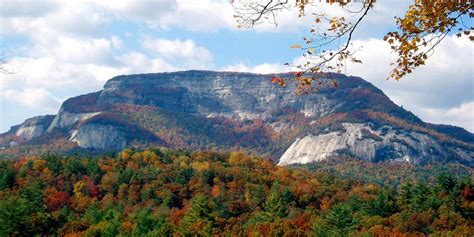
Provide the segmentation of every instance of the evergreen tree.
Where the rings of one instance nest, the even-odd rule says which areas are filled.
[[[386,189],[382,190],[380,190],[377,194],[375,200],[371,201],[368,202],[368,206],[366,207],[366,211],[371,215],[378,215],[382,217],[387,217],[398,211],[398,207],[390,191]]]
[[[337,205],[330,210],[326,217],[327,223],[337,229],[342,233],[345,235],[357,225],[358,223],[356,219],[353,215],[354,215],[353,210],[348,204],[344,203]]]
[[[184,235],[188,236],[193,236],[197,235],[202,236],[211,236],[213,227],[214,219],[211,208],[209,206],[209,201],[207,197],[203,195],[196,195],[192,200],[191,207],[186,213],[181,222],[180,226],[180,230]]]

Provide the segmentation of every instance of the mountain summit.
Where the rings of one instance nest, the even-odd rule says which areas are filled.
[[[28,154],[52,149],[68,152],[80,149],[95,151],[113,151],[129,147],[163,146],[173,148],[230,150],[242,148],[251,152],[272,158],[281,165],[302,164],[320,160],[333,156],[351,156],[372,161],[397,160],[418,164],[452,161],[474,166],[474,135],[459,127],[425,123],[416,116],[393,103],[381,90],[361,78],[335,74],[331,75],[339,86],[323,85],[317,93],[299,96],[294,93],[296,89],[292,86],[282,88],[271,84],[271,78],[275,76],[290,78],[293,74],[260,74],[202,71],[184,71],[180,72],[116,76],[109,80],[101,91],[72,98],[65,101],[57,114],[31,118],[0,135],[0,154],[5,157]]]

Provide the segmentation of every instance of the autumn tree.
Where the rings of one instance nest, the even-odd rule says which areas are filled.
[[[296,71],[293,78],[289,80],[277,77],[273,78],[272,82],[284,86],[289,82],[296,82],[298,87],[297,93],[308,93],[313,89],[312,85],[316,82],[319,86],[324,83],[335,83],[331,80],[323,80],[331,77],[329,72],[341,72],[348,62],[357,63],[363,62],[355,56],[358,48],[354,48],[351,43],[360,24],[376,4],[383,4],[372,0],[328,0],[324,1],[302,0],[234,0],[232,3],[236,12],[234,16],[239,28],[252,28],[262,23],[269,22],[278,25],[277,15],[283,11],[295,9],[300,17],[310,16],[314,18],[313,23],[309,30],[310,35],[304,38],[304,45],[297,44],[290,47],[302,50],[305,59],[304,63],[295,65],[286,63]],[[474,41],[473,30],[471,19],[474,15],[472,0],[445,1],[437,0],[412,0],[411,4],[403,17],[395,17],[396,31],[388,32],[384,38],[398,56],[393,65],[388,77],[398,80],[410,73],[418,67],[425,64],[427,59],[433,54],[436,46],[449,34],[456,34],[459,38],[463,35],[468,36],[470,41]],[[315,11],[319,9],[324,5],[335,6],[342,8],[343,15],[330,13],[320,14]]]
[[[0,160],[0,178],[4,180],[0,188],[0,236],[337,236],[471,236],[474,231],[472,226],[474,199],[471,168],[462,172],[459,166],[443,166],[426,168],[403,166],[413,172],[410,178],[404,177],[402,170],[394,163],[381,163],[377,166],[378,174],[395,172],[402,175],[388,179],[395,179],[399,182],[392,185],[386,184],[387,176],[372,176],[369,168],[350,162],[345,163],[341,166],[302,169],[296,168],[278,167],[263,159],[251,158],[241,153],[200,152],[189,155],[170,151],[167,156],[172,157],[167,164],[158,161],[166,153],[146,151],[132,151],[121,157],[83,158],[46,156],[42,158],[34,157],[17,161],[13,160]],[[51,169],[51,180],[38,179],[43,171]],[[157,161],[153,163],[147,162],[150,158]],[[356,173],[364,174],[364,178],[359,177]]]

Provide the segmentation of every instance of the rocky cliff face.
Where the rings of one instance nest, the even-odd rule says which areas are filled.
[[[224,73],[194,71],[190,72],[184,72],[160,74],[155,77],[148,75],[120,76],[107,81],[98,99],[98,104],[109,104],[122,103],[154,106],[169,110],[203,115],[210,117],[225,117],[241,119],[266,119],[272,116],[273,112],[284,107],[289,107],[297,111],[301,111],[309,116],[320,116],[328,113],[335,108],[338,101],[330,99],[320,94],[313,94],[307,97],[296,96],[290,88],[285,89],[277,87],[271,84],[268,76],[254,74],[232,73]]]
[[[322,85],[318,93],[298,97],[293,86],[282,88],[271,84],[271,75],[225,72],[187,71],[183,72],[120,76],[110,79],[101,91],[76,97],[65,101],[57,115],[33,122],[27,120],[23,124],[0,136],[0,142],[7,152],[12,141],[22,145],[40,138],[50,142],[62,136],[71,143],[83,148],[105,150],[116,150],[132,146],[158,145],[176,148],[209,149],[233,149],[241,147],[252,152],[266,155],[278,160],[280,165],[307,163],[338,155],[354,156],[373,161],[390,160],[400,160],[416,164],[434,161],[455,161],[472,165],[474,153],[472,134],[460,128],[426,124],[411,113],[396,105],[377,88],[360,78],[333,74],[340,87]],[[291,77],[291,74],[279,74],[280,77]]]
[[[0,143],[6,143],[6,146],[15,146],[21,143],[29,142],[36,139],[41,137],[47,133],[47,129],[54,117],[53,115],[47,115],[45,116],[39,116],[28,119],[20,125],[14,126],[10,130],[10,131],[4,134],[0,135]]]
[[[302,164],[322,160],[336,153],[348,153],[368,160],[379,161],[389,159],[394,159],[408,162],[413,164],[425,161],[429,161],[434,157],[446,157],[450,156],[440,143],[428,135],[417,132],[409,132],[404,130],[396,129],[390,126],[383,126],[373,130],[368,124],[348,123],[343,123],[343,129],[325,134],[304,136],[303,138],[297,138],[293,144],[286,150],[279,161],[279,165]],[[470,159],[469,155],[462,151],[452,150],[452,154],[460,157],[466,160]]]
[[[115,126],[111,125],[105,125],[87,124],[82,126],[77,130],[73,131],[69,140],[77,143],[80,147],[87,148],[96,148],[106,150],[111,149],[122,149],[126,147],[129,143],[126,138],[126,134],[122,131],[118,130]]]
[[[100,114],[100,112],[84,113],[72,113],[67,111],[66,112],[64,108],[61,108],[57,115],[56,115],[51,123],[48,127],[47,131],[50,132],[57,129],[70,129],[75,125],[77,124],[93,117]]]

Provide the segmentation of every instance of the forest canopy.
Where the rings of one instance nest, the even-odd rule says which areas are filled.
[[[450,173],[436,173],[436,169],[421,170],[402,163],[365,164],[369,176],[348,178],[339,175],[345,173],[350,176],[351,171],[337,166],[321,169],[316,166],[309,169],[279,167],[269,161],[237,152],[224,153],[210,152],[187,152],[152,149],[143,151],[125,150],[116,155],[97,158],[64,157],[52,155],[0,161],[0,236],[60,235],[111,236],[188,236],[192,235],[209,236],[213,235],[266,236],[398,236],[406,235],[466,236],[473,232],[474,196],[471,171],[454,167],[441,169]],[[356,160],[348,160],[345,164],[356,167],[365,167]],[[416,179],[429,173],[433,179]]]

